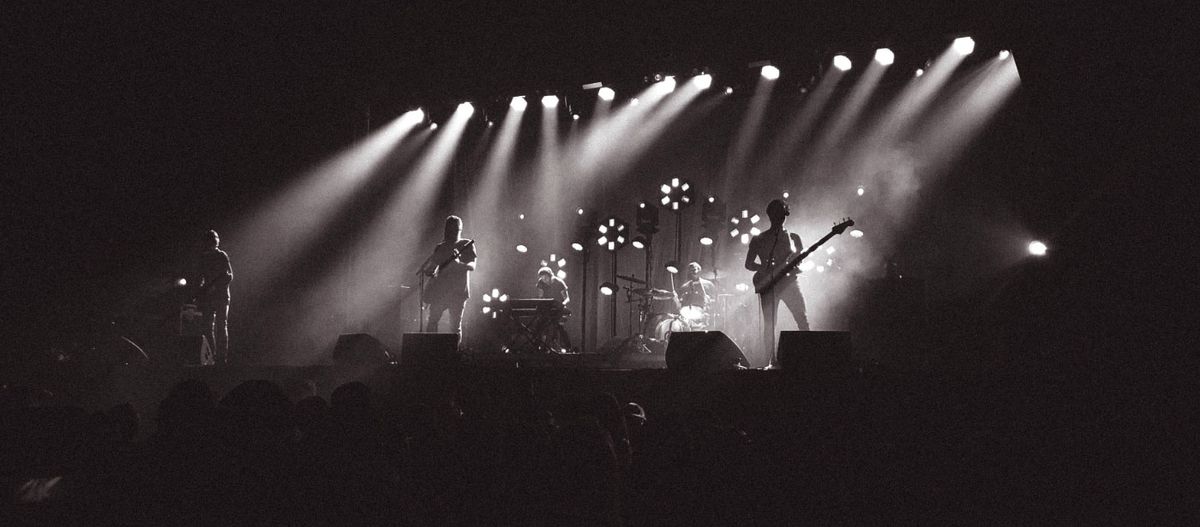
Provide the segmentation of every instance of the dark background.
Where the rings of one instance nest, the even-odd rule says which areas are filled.
[[[654,4],[619,2],[482,2],[178,4],[108,5],[80,1],[4,7],[3,38],[4,207],[3,326],[10,358],[94,325],[123,291],[122,277],[173,268],[201,231],[253,206],[297,173],[412,105],[474,97],[498,97],[558,84],[569,85],[696,63],[729,64],[886,41],[918,45],[968,31],[979,40],[1006,43],[1017,57],[1033,120],[1055,155],[1039,170],[1013,175],[1012,186],[1031,189],[1022,218],[1047,234],[1057,251],[1054,259],[999,292],[1013,300],[994,314],[1015,335],[1037,335],[1047,349],[1079,348],[1125,365],[1135,348],[1163,351],[1182,342],[1197,276],[1188,252],[1185,191],[1182,126],[1195,117],[1195,85],[1167,61],[1184,56],[1183,17],[1147,8],[1031,6],[969,2],[714,2]]]

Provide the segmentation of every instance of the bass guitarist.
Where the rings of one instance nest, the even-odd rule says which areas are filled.
[[[789,206],[783,200],[775,199],[768,204],[766,212],[771,224],[770,228],[751,239],[745,261],[745,268],[758,274],[770,273],[787,262],[790,256],[803,250],[804,247],[798,234],[788,232],[784,225],[786,218],[790,213]],[[763,342],[767,355],[769,369],[778,367],[776,352],[776,320],[779,301],[782,300],[792,314],[799,330],[805,331],[809,329],[804,298],[800,290],[797,271],[790,271],[771,286],[760,292],[760,304],[763,317]]]
[[[473,241],[461,237],[463,225],[461,218],[451,215],[445,219],[443,242],[439,243],[421,268],[421,272],[431,277],[424,290],[424,301],[429,307],[429,317],[425,331],[436,332],[443,312],[449,311],[449,329],[458,335],[461,342],[461,323],[466,301],[469,297],[469,272],[476,269],[477,254]]]

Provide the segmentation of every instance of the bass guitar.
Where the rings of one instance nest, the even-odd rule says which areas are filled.
[[[754,273],[752,281],[756,293],[761,294],[768,292],[782,279],[787,276],[809,255],[835,236],[841,234],[855,222],[851,219],[847,218],[835,225],[830,232],[803,252],[796,253],[777,265],[773,262],[769,262],[761,269]]]

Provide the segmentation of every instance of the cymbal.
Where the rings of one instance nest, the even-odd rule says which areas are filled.
[[[674,295],[669,291],[658,289],[653,289],[641,288],[631,290],[632,293],[645,297],[649,297],[655,300],[668,300],[672,299]]]
[[[634,277],[617,274],[619,275],[616,275],[618,279],[622,279],[634,283],[639,284],[643,284],[647,283],[643,280]]]

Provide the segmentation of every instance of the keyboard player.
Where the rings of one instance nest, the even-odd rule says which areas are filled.
[[[538,318],[534,324],[533,330],[543,344],[550,349],[561,353],[571,349],[570,339],[563,323],[565,316],[569,313],[564,307],[571,301],[566,283],[555,275],[549,267],[543,266],[538,270],[536,287],[539,291],[539,297],[555,300],[555,309],[539,312]]]

